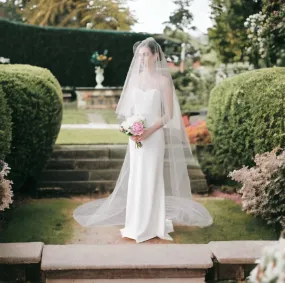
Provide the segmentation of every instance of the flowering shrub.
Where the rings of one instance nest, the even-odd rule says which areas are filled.
[[[283,231],[279,240],[278,244],[268,246],[263,249],[261,258],[256,261],[258,264],[255,269],[253,269],[249,277],[249,282],[254,283],[268,283],[266,282],[275,283],[285,283],[285,246],[284,231]]]
[[[183,115],[182,117],[184,124],[185,127],[187,127],[191,124],[190,123],[189,119],[187,115]]]
[[[103,68],[103,69],[107,67],[108,63],[112,60],[112,57],[107,57],[108,51],[109,50],[105,50],[103,54],[99,54],[97,51],[92,54],[91,59],[90,61],[96,66],[94,67],[99,67]]]
[[[191,124],[189,125],[191,126],[186,127],[186,132],[189,139],[189,142],[192,144],[207,144],[211,143],[211,140],[209,132],[205,121],[198,121],[198,122]]]
[[[280,152],[280,147],[276,147],[270,152],[266,152],[262,154],[256,154],[254,160],[257,165],[250,168],[244,166],[238,170],[234,170],[228,174],[232,179],[243,184],[242,188],[238,191],[242,196],[242,209],[248,213],[262,218],[269,224],[275,224],[277,229],[285,228],[285,204],[283,196],[285,195],[285,150]]]
[[[221,64],[215,69],[216,75],[215,80],[216,78],[216,85],[225,79],[228,78],[232,77],[238,74],[243,73],[247,71],[255,69],[254,68],[254,66],[248,62],[234,62],[236,63]]]
[[[248,53],[253,56],[259,56],[263,59],[266,66],[285,66],[285,49],[284,45],[285,27],[284,20],[285,22],[285,2],[280,0],[273,1],[263,0],[262,3],[262,11],[256,14],[254,14],[248,17],[244,24],[247,29],[247,35],[249,39],[250,45],[247,49]]]
[[[0,211],[2,211],[7,208],[9,208],[9,203],[10,205],[13,201],[12,200],[13,194],[11,185],[12,183],[12,181],[5,179],[5,178],[10,171],[10,169],[6,163],[0,160]]]

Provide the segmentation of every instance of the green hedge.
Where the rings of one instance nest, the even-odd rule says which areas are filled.
[[[2,85],[0,85],[0,120],[1,118],[0,127],[0,160],[3,160],[6,155],[10,152],[11,134],[11,128],[12,124],[11,121],[11,111],[7,104],[6,99],[5,93],[3,92]]]
[[[106,70],[104,85],[113,86],[120,86],[124,83],[129,66],[133,56],[133,44],[137,41],[147,38],[150,34],[112,31],[101,31],[85,29],[58,28],[48,27],[40,27],[12,22],[0,18],[0,57],[10,58],[12,64],[28,64],[49,69],[63,86],[94,87],[96,83],[95,80],[94,67],[90,62],[90,58],[93,52],[97,50],[102,53],[106,49],[110,50],[108,54],[113,60]]]
[[[251,71],[241,74],[229,79],[227,79],[214,88],[211,93],[210,98],[207,119],[207,125],[212,136],[214,149],[215,161],[217,165],[222,165],[225,176],[230,171],[245,165],[254,165],[252,158],[255,154],[270,151],[277,145],[285,146],[284,138],[285,98],[285,68],[270,68]]]
[[[13,188],[17,190],[23,185],[25,181],[38,175],[45,165],[50,155],[60,129],[62,117],[62,95],[61,88],[58,82],[49,70],[27,65],[0,65],[0,79],[2,87],[0,94],[1,99],[6,99],[9,108],[12,114],[12,132],[11,153],[5,158],[12,170],[10,175],[14,183]]]

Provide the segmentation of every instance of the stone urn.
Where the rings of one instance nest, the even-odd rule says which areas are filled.
[[[98,66],[96,66],[95,69],[95,78],[97,85],[96,84],[95,88],[103,88],[102,82],[104,81],[104,69]]]

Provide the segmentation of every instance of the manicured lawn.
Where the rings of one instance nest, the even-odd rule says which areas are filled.
[[[77,107],[75,103],[65,103],[63,109],[63,119],[62,124],[87,124],[89,123],[88,118],[88,113],[93,113],[100,114],[105,121],[109,124],[117,124],[118,122],[116,117],[115,108],[114,110],[110,109],[93,109],[95,110],[89,109],[85,109],[87,110],[81,109],[77,109]]]
[[[119,132],[119,130],[99,129],[61,129],[58,138],[56,142],[58,144],[126,144],[129,137]]]
[[[107,109],[103,109],[97,110],[98,109],[94,110],[94,112],[100,114],[108,124],[118,124],[117,116],[115,112],[115,110]]]
[[[186,244],[191,243],[207,243],[211,241],[249,240],[276,240],[279,238],[272,229],[266,223],[247,214],[241,211],[241,206],[230,200],[206,199],[198,200],[208,209],[214,220],[214,222],[212,226],[200,229],[199,228],[179,227],[175,227],[175,233],[171,234],[174,238],[175,242]]]
[[[87,111],[79,109],[67,108],[65,107],[63,110],[63,117],[62,124],[88,124],[88,120]]]
[[[22,204],[16,205],[10,210],[6,212],[8,222],[1,233],[0,241],[5,242],[15,242],[42,241],[46,244],[61,244],[68,243],[74,235],[77,235],[79,227],[72,217],[72,213],[75,208],[82,203],[82,201],[64,198],[56,199],[40,199],[36,200],[32,199],[27,201]],[[211,241],[220,240],[277,240],[278,238],[269,226],[262,222],[248,215],[241,211],[240,206],[229,200],[205,199],[199,201],[207,207],[214,218],[214,224],[210,227],[201,229],[175,226],[175,232],[170,234],[174,238],[174,242],[183,244],[190,243],[207,243]]]
[[[4,217],[8,219],[8,223],[4,227],[4,231],[0,231],[0,242],[24,242],[41,241],[47,244],[64,244],[72,238],[74,229],[73,230],[74,221],[72,215],[72,211],[80,204],[75,201],[71,201],[68,199],[41,199],[39,200],[30,200],[19,205],[15,205],[13,208],[6,211]]]

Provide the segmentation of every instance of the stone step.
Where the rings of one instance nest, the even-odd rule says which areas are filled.
[[[129,280],[136,280],[140,279],[149,280],[161,279],[165,280],[176,279],[199,279],[204,278],[208,269],[213,267],[213,263],[211,258],[212,254],[206,245],[200,244],[191,245],[187,244],[182,245],[176,244],[166,244],[162,245],[158,244],[146,245],[148,244],[132,245],[121,244],[115,245],[75,245],[45,245],[43,251],[41,267],[43,279],[49,280],[70,279],[74,280],[83,279],[96,279],[98,283],[102,280],[116,280],[120,279]],[[46,281],[55,283],[57,281]]]
[[[118,177],[120,172],[120,169],[100,169],[96,170],[46,170],[41,174],[41,178],[39,178],[43,181],[90,181],[107,180],[111,181],[112,180],[117,180]]]
[[[18,242],[20,243],[0,243],[0,282],[40,282],[40,265],[41,259],[44,243],[40,242],[22,242],[24,243]]]
[[[99,180],[101,181],[44,181],[40,182],[39,186],[37,189],[37,193],[41,196],[52,194],[53,192],[56,194],[83,194],[87,193],[104,194],[111,192],[112,192],[115,186],[115,181]],[[62,188],[59,191],[58,188]]]
[[[203,283],[205,282],[205,278],[177,278],[149,279],[137,279],[131,278],[133,279],[48,279],[47,278],[46,283],[134,283],[146,283],[147,280],[147,283]]]
[[[108,169],[86,170],[80,170],[76,169],[74,170],[47,170],[43,171],[41,175],[40,180],[45,181],[86,181],[107,180],[117,180],[121,169]],[[200,169],[188,169],[190,180],[204,179],[204,175]]]
[[[126,151],[127,145],[79,145],[59,146],[59,145],[54,148],[54,150],[52,154],[52,158],[57,159],[89,159],[87,158],[93,159],[98,158],[102,159],[103,158],[107,159],[112,158],[124,158]]]
[[[48,163],[46,169],[53,170],[51,169],[58,170],[75,170],[79,169],[83,170],[84,169],[88,170],[103,169],[116,169],[121,168],[121,167],[123,163],[123,159],[110,159],[112,160],[106,159],[57,159],[51,159]]]
[[[63,146],[57,145],[54,149],[52,154],[52,158],[55,159],[99,159],[123,159],[126,153],[127,145],[111,145],[67,145]],[[195,147],[191,147],[194,155],[195,149],[194,151]],[[184,151],[188,153],[188,151]]]
[[[50,195],[58,195],[62,194],[66,195],[91,193],[92,194],[101,194],[112,193],[115,187],[116,181],[114,180],[100,180],[96,181],[44,181],[40,182],[36,192],[39,197]],[[208,189],[206,181],[198,179],[199,180],[191,180],[191,187],[192,193],[207,193]]]
[[[74,170],[79,169],[84,170],[82,169],[90,170],[95,169],[116,169],[121,168],[123,163],[124,159],[117,159],[111,158],[113,159],[50,159],[47,165],[46,169],[51,170]],[[187,165],[189,169],[195,169],[200,168],[199,164],[196,159],[192,158],[194,159],[189,160]]]

